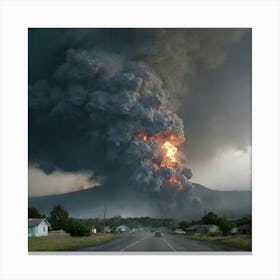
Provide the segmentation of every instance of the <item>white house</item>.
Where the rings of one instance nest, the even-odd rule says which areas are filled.
[[[118,232],[129,232],[130,230],[130,228],[124,225],[119,225],[121,226],[116,227],[115,231]]]
[[[40,219],[36,218],[31,218],[29,219],[28,220],[28,236],[36,236],[34,237],[43,236],[48,236],[48,227],[50,227],[51,226],[49,222],[45,219],[41,218]]]
[[[113,230],[109,227],[105,227],[104,230],[106,233],[111,233],[112,231]]]
[[[230,231],[229,229],[229,234],[232,234],[233,235],[238,233],[238,228],[237,227],[233,227]]]

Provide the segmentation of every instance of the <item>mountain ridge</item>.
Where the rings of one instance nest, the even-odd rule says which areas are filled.
[[[239,217],[251,215],[251,191],[241,190],[234,190],[226,191],[210,189],[200,184],[193,183],[193,193],[200,203],[196,204],[185,201],[180,201],[180,207],[176,207],[176,211],[170,211],[162,201],[160,194],[152,194],[137,192],[130,189],[125,191],[114,191],[106,186],[99,186],[77,191],[67,193],[36,197],[28,197],[28,203],[29,207],[35,207],[41,212],[48,215],[54,205],[59,204],[63,205],[67,210],[71,216],[81,218],[86,218],[94,216],[101,216],[105,206],[108,210],[108,216],[116,216],[118,215],[126,217],[131,216],[149,216],[156,217],[169,215],[176,218],[185,219],[196,219],[201,217],[205,211],[212,211],[220,215],[231,217]],[[162,208],[156,208],[158,204]],[[168,201],[168,206],[172,202]]]

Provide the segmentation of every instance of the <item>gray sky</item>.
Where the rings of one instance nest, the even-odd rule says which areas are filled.
[[[251,188],[251,31],[238,29],[190,29],[160,30],[129,29],[125,30],[79,29],[74,30],[44,29],[30,29],[29,35],[29,195],[34,196],[73,191],[101,184],[114,176],[116,162],[108,160],[108,149],[105,137],[106,133],[104,129],[106,115],[89,112],[89,117],[84,115],[84,110],[89,110],[87,105],[81,111],[83,90],[77,83],[65,90],[71,82],[85,71],[92,71],[82,62],[75,66],[82,52],[65,63],[65,54],[69,49],[80,50],[93,50],[98,53],[98,67],[110,64],[110,73],[106,72],[109,77],[131,62],[143,63],[151,68],[163,82],[162,87],[170,92],[170,107],[183,121],[186,141],[179,149],[184,152],[187,158],[187,165],[193,172],[192,182],[200,183],[210,188],[226,190]],[[71,92],[71,99],[63,101],[62,97]],[[106,129],[111,129],[110,124],[106,123]],[[77,107],[69,106],[69,102],[73,103]],[[96,78],[95,87],[100,81]],[[115,152],[111,151],[109,157]],[[55,84],[59,81],[59,87]]]
[[[196,80],[196,88],[190,98],[185,101],[179,110],[179,114],[184,120],[187,141],[184,149],[188,155],[189,163],[192,168],[194,175],[192,180],[203,184],[209,187],[217,189],[251,189],[251,34],[247,32],[240,41],[235,43],[227,49],[227,57],[224,64],[217,68],[199,76]]]

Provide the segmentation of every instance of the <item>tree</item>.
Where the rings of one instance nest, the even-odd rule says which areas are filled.
[[[189,224],[187,221],[181,221],[179,224],[179,228],[184,229],[188,228]]]
[[[218,225],[223,234],[223,235],[227,235],[230,229],[232,229],[235,225],[236,224],[231,221],[226,219],[227,218],[217,216],[215,213],[211,212],[208,212],[201,220],[201,222],[205,224],[213,224]]]
[[[220,217],[218,220],[218,225],[223,233],[223,235],[227,235],[229,231],[230,230],[236,225],[232,222],[223,217]]]
[[[53,208],[50,215],[50,222],[53,229],[56,230],[62,229],[65,230],[67,225],[68,219],[68,213],[66,209],[64,209],[61,205],[57,205],[53,207]]]
[[[66,231],[72,235],[70,236],[87,236],[91,235],[91,227],[90,227],[84,223],[78,220],[71,218],[69,218],[67,224]]]
[[[42,216],[38,210],[36,208],[32,207],[33,208],[28,208],[28,218],[42,218]]]
[[[218,217],[215,213],[211,212],[208,213],[201,219],[202,223],[207,224],[216,224],[217,226],[218,222]]]

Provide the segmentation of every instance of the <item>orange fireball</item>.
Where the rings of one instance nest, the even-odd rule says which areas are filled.
[[[166,166],[172,168],[174,167],[177,162],[176,154],[177,152],[177,148],[172,144],[168,141],[166,141],[161,147],[162,154],[164,155],[164,158],[160,165],[162,167]]]
[[[178,183],[179,185],[180,181],[175,177],[177,176],[172,176],[169,180],[170,183],[175,183],[173,184]]]
[[[153,135],[146,135],[143,133],[139,133],[137,136],[143,140],[144,141],[145,141],[149,140],[159,144],[160,145],[160,152],[158,156],[162,157],[162,159],[158,167],[159,168],[163,167],[167,167],[171,169],[175,169],[177,164],[181,164],[180,163],[177,157],[177,147],[175,146],[179,146],[185,140],[182,138],[174,135],[169,131],[165,131],[167,132],[161,132],[157,134]],[[175,184],[181,184],[180,180],[175,176],[172,176],[169,180],[170,183]],[[175,189],[178,191],[182,191],[184,187],[180,186]]]

